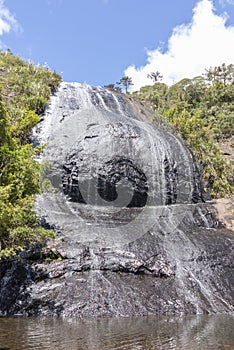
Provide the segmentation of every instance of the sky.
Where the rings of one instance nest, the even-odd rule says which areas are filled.
[[[154,83],[146,76],[152,72],[159,71],[163,77],[162,81],[170,85],[184,78],[191,78],[204,73],[206,68],[213,67],[218,65],[234,63],[234,0],[0,0],[0,46],[2,50],[10,49],[12,53],[41,66],[47,65],[52,69],[61,74],[64,81],[74,81],[101,86],[116,82],[125,75],[131,77],[134,83],[133,90],[139,90],[141,86],[148,85]]]

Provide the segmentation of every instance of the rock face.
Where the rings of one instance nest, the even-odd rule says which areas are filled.
[[[149,122],[151,113],[139,103],[104,89],[73,83],[62,83],[46,112],[43,120],[34,134],[35,143],[47,144],[39,160],[45,164],[41,182],[44,193],[38,197],[37,208],[44,224],[58,232],[56,239],[48,244],[46,256],[51,260],[40,259],[35,252],[26,252],[21,261],[9,262],[1,266],[0,299],[0,309],[2,314],[83,316],[125,316],[149,314],[223,312],[234,312],[234,272],[233,268],[234,236],[229,230],[220,229],[213,208],[204,202],[200,169],[192,154],[176,136],[160,127]]]

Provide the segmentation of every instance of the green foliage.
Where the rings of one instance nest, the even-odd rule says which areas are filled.
[[[232,64],[226,65],[224,62],[221,66],[213,67],[215,68],[210,67],[209,69],[206,69],[206,73],[204,75],[205,79],[212,85],[214,85],[217,83],[221,83],[225,85],[233,84],[234,82],[234,65]]]
[[[163,83],[157,82],[152,86],[148,85],[141,88],[139,92],[137,92],[133,93],[133,95],[143,100],[150,101],[152,104],[154,109],[156,110],[161,108],[165,108],[166,105],[167,107],[167,95],[168,89],[167,85]]]
[[[2,99],[6,104],[9,117],[9,121],[12,126],[11,130],[13,134],[22,143],[27,143],[31,128],[37,124],[39,120],[39,115],[42,114],[49,100],[50,96],[56,89],[58,85],[61,81],[61,77],[47,68],[37,67],[30,63],[25,62],[17,56],[15,56],[8,52],[2,52],[0,56],[0,85],[2,85]]]
[[[133,85],[132,80],[130,77],[126,76],[125,76],[121,78],[119,82],[116,83],[120,88],[124,88],[125,90],[126,95],[128,92],[129,94],[129,88]]]
[[[111,91],[122,92],[122,89],[124,89],[126,94],[129,93],[129,88],[133,85],[131,77],[125,76],[121,78],[120,81],[119,81],[114,84],[113,83],[106,85],[103,86]]]
[[[122,91],[120,87],[112,83],[110,84],[104,85],[104,88],[108,89],[112,91],[121,92]]]
[[[0,82],[2,86],[0,97],[0,258],[7,258],[14,255],[26,246],[43,241],[53,235],[50,231],[45,230],[39,226],[38,220],[34,211],[35,196],[40,190],[40,165],[34,160],[36,154],[41,150],[37,148],[33,148],[29,141],[31,130],[37,124],[40,119],[38,114],[43,112],[49,100],[50,94],[55,90],[61,79],[57,74],[47,69],[33,66],[31,63],[27,63],[8,52],[2,52],[0,56]]]
[[[162,83],[158,82],[151,86],[142,87],[139,92],[135,93],[140,99],[150,101],[156,113],[154,120],[158,120],[158,115],[164,116],[186,142],[203,165],[205,182],[207,190],[215,197],[227,195],[234,192],[234,182],[233,178],[234,168],[234,164],[230,162],[228,163],[221,153],[218,144],[230,137],[234,134],[234,65],[224,65],[207,70],[203,77],[196,77],[193,79],[183,79],[177,83],[169,87]]]
[[[158,82],[159,80],[161,81],[163,77],[160,73],[159,71],[155,71],[157,72],[152,72],[146,76],[150,79],[153,80],[154,83]]]
[[[173,107],[166,112],[164,114],[169,121],[177,130],[181,136],[187,143],[193,151],[195,155],[200,161],[204,170],[204,178],[207,191],[211,193],[214,197],[224,196],[231,193],[234,189],[233,184],[229,179],[231,179],[234,168],[232,164],[228,164],[221,154],[219,149],[215,142],[214,130],[212,130],[212,126],[206,123],[206,120],[204,119],[202,110],[196,110],[196,113],[193,115],[187,110],[185,105],[182,109],[179,104],[177,107]]]
[[[54,248],[50,249],[46,247],[44,248],[43,248],[40,254],[40,258],[43,260],[45,260],[49,262],[55,260],[62,261],[64,259],[62,255],[55,249]]]

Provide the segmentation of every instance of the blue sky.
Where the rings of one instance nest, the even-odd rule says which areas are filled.
[[[118,81],[125,74],[132,76],[136,89],[151,82],[147,79],[147,73],[158,70],[162,73],[166,83],[170,84],[184,77],[191,77],[202,73],[205,67],[213,66],[223,63],[234,63],[234,0],[4,0],[0,0],[0,31],[2,48],[10,48],[12,52],[41,65],[47,62],[50,67],[60,73],[65,81],[74,81],[83,82],[94,85],[102,85]]]

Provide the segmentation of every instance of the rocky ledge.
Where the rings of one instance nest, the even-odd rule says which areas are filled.
[[[197,210],[193,210],[194,223],[199,218],[195,226],[188,224],[188,216],[175,230],[161,230],[157,227],[153,227],[148,233],[136,240],[121,247],[109,248],[96,248],[73,241],[59,233],[56,239],[45,247],[43,255],[36,249],[24,253],[20,260],[4,262],[0,266],[0,309],[1,315],[45,316],[74,316],[79,317],[102,316],[129,316],[153,314],[229,313],[234,312],[234,239],[233,232],[217,227],[218,223],[214,220],[212,210],[203,204],[203,222],[200,221],[201,216],[197,214]],[[214,222],[207,229],[207,222]]]

